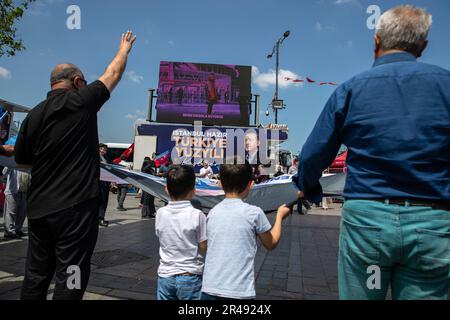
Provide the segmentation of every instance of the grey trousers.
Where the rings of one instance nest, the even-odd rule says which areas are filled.
[[[18,232],[22,231],[23,224],[25,220],[27,211],[27,194],[24,192],[19,192],[14,194],[8,195],[10,194],[5,195],[4,215],[5,233],[14,234]]]
[[[123,206],[128,190],[128,185],[117,185],[118,188],[117,193],[118,208],[123,208]]]

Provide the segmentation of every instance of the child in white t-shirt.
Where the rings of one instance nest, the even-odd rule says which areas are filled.
[[[204,253],[207,247],[206,226],[206,218],[203,212],[194,208],[190,201],[195,193],[195,174],[193,168],[188,166],[174,166],[168,171],[166,192],[170,195],[171,200],[166,207],[161,208],[157,211],[155,227],[160,244],[160,264],[158,270],[158,277],[157,300],[199,300],[201,296],[202,277],[204,264]]]

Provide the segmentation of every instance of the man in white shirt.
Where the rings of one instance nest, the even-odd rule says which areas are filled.
[[[200,171],[199,177],[202,178],[213,179],[215,175],[212,169],[207,161],[204,161],[203,163],[203,167]]]

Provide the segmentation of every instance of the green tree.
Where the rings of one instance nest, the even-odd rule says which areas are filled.
[[[0,57],[5,56],[14,56],[16,52],[24,50],[25,48],[21,40],[16,38],[16,28],[15,26],[16,22],[22,18],[24,12],[28,7],[30,3],[36,0],[23,0],[22,3],[17,5],[13,3],[13,0],[0,0]]]

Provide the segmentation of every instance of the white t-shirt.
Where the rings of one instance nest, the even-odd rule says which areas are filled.
[[[201,168],[200,172],[200,176],[205,178],[212,179],[212,178],[214,174],[214,173],[211,167],[207,166],[209,167],[205,169],[204,167],[202,168]]]
[[[204,261],[204,257],[199,248],[199,243],[207,240],[206,231],[206,217],[203,212],[194,208],[189,201],[179,201],[175,202],[171,202],[165,207],[160,208],[157,212],[155,226],[155,230],[160,242],[160,264],[158,270],[158,276],[165,278],[188,272],[194,274],[200,275],[203,273]]]

